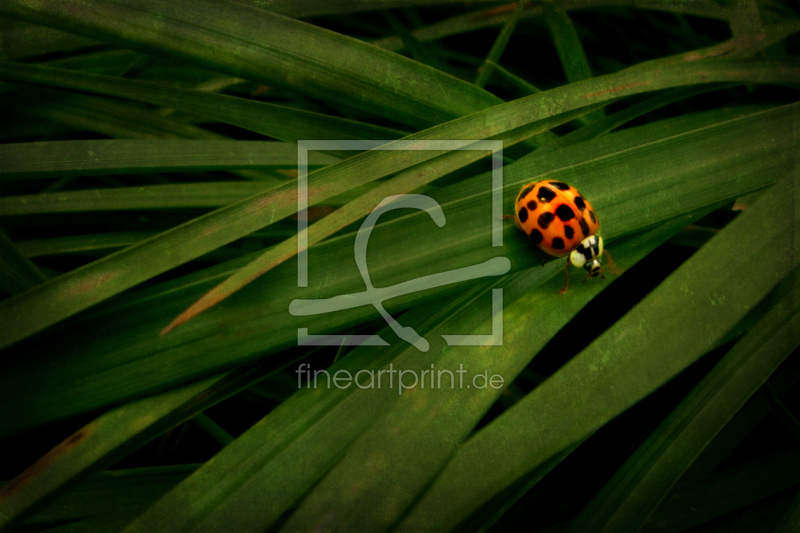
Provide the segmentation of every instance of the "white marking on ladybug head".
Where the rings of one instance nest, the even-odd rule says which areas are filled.
[[[573,266],[578,267],[578,268],[583,267],[586,263],[586,259],[583,253],[582,254],[583,248],[583,242],[577,248],[570,253],[569,259]]]
[[[569,259],[572,264],[577,267],[582,267],[594,276],[601,272],[602,266],[599,259],[603,252],[603,239],[598,235],[592,235],[582,240],[580,244],[570,253]]]

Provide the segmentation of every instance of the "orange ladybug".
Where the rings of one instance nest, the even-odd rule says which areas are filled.
[[[559,257],[570,255],[565,267],[565,284],[560,293],[565,293],[568,286],[568,268],[570,263],[577,267],[583,267],[588,273],[584,280],[598,275],[604,279],[600,257],[605,254],[612,273],[615,269],[608,251],[604,250],[602,237],[598,235],[599,221],[590,203],[573,186],[550,179],[524,185],[516,198],[514,220],[517,227],[524,231],[535,245],[550,256]]]

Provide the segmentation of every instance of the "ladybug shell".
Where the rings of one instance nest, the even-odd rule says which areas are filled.
[[[599,222],[591,206],[574,187],[558,181],[545,180],[524,185],[515,202],[515,222],[541,250],[552,256],[559,257],[567,255],[580,244],[584,238],[596,234],[599,228]]]

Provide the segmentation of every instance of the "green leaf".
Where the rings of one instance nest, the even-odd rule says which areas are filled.
[[[500,103],[499,99],[476,87],[436,70],[346,36],[241,3],[225,0],[184,0],[143,6],[108,0],[91,0],[82,4],[31,4],[24,0],[10,0],[0,5],[0,12],[95,38],[127,48],[149,52],[154,49],[200,66],[262,83],[290,88],[308,96],[322,98],[327,102],[345,105],[413,126],[432,125]]]
[[[284,218],[296,210],[293,185],[280,188],[198,218],[182,226],[74,271],[26,294],[26,302],[13,299],[0,303],[0,315],[12,308],[13,330],[0,337],[0,347],[6,346],[149,278],[263,227],[270,222]],[[404,139],[469,139],[491,137],[564,112],[646,90],[654,90],[691,83],[755,79],[761,82],[780,82],[800,79],[800,68],[792,62],[767,60],[718,60],[658,65],[658,77],[642,66],[616,74],[595,78],[514,101],[409,136]],[[362,184],[435,157],[437,152],[372,151],[352,157],[309,176],[309,206]],[[123,266],[135,257],[139,258],[149,256],[147,269],[130,270]],[[20,66],[9,69],[0,65],[0,77],[13,74]],[[90,291],[73,289],[88,284],[94,288]],[[47,304],[54,298],[62,300],[58,306]],[[22,72],[32,73],[31,66],[25,66]]]
[[[487,299],[471,301],[456,313],[451,313],[428,336],[432,344],[430,354],[409,347],[393,361],[394,368],[420,374],[423,369],[434,368],[460,372],[453,387],[445,373],[443,385],[413,387],[382,411],[383,415],[365,431],[352,433],[354,440],[331,470],[316,473],[325,476],[305,499],[286,525],[287,530],[313,530],[323,526],[343,531],[361,527],[370,531],[388,531],[435,476],[502,392],[503,385],[511,382],[530,360],[578,311],[604,288],[605,284],[595,283],[581,287],[579,293],[560,294],[563,266],[555,263],[542,268],[535,268],[495,284],[503,289],[502,347],[491,345],[449,347],[441,335],[453,332],[486,333],[493,330]],[[621,267],[630,268],[695,216],[676,219],[614,247],[614,255]],[[370,389],[360,392],[362,405],[374,401],[378,394],[398,394],[400,390],[378,391]],[[481,387],[483,371],[499,385]]]
[[[275,369],[275,362],[269,362],[205,379],[189,385],[120,406],[102,415],[67,438],[16,478],[0,488],[0,529],[31,513],[62,492],[64,488],[106,468],[162,433],[201,412],[208,407],[254,384]]]
[[[154,467],[107,471],[96,474],[59,497],[27,519],[25,523],[55,522],[80,519],[110,513],[126,515],[130,512],[139,512],[151,504],[197,469],[198,465],[173,465],[162,467]]]
[[[45,276],[38,270],[36,266],[27,259],[7,236],[4,232],[0,231],[0,267],[0,288],[11,294],[15,294],[23,292],[47,280]]]
[[[632,7],[648,10],[656,10],[729,21],[732,11],[710,0],[677,3],[669,2],[654,2],[650,0],[592,0],[585,2],[574,2],[574,0],[555,0],[553,4],[566,10],[596,7],[607,7],[615,5],[623,7]],[[512,14],[512,8],[508,5],[499,6],[454,16],[416,30],[411,34],[421,42],[439,39],[488,27],[503,25]],[[400,50],[404,45],[399,37],[393,36],[375,40],[372,44],[388,50]],[[519,19],[538,17],[543,14],[543,6],[532,2],[523,12]]]
[[[513,33],[519,18],[527,4],[527,0],[521,0],[516,3],[516,6],[511,16],[507,19],[487,56],[484,61],[483,65],[479,68],[478,75],[475,84],[480,87],[484,87],[490,78],[494,67],[497,63],[507,45],[510,38]]]
[[[572,83],[592,78],[592,72],[578,34],[568,15],[564,9],[545,4],[543,7],[545,19],[568,82]],[[603,118],[604,114],[601,109],[588,115],[584,119],[584,123],[590,123]]]
[[[774,453],[722,471],[700,481],[675,487],[665,499],[642,530],[652,532],[660,531],[677,532],[684,531],[714,519],[726,522],[725,530],[744,533],[775,524],[791,502],[791,492],[780,499],[780,494],[797,487],[797,481],[800,476],[800,453],[794,448],[785,451]],[[751,513],[756,516],[751,518],[747,516],[748,506],[760,503]],[[766,508],[763,513],[758,511],[761,506]]]
[[[800,496],[797,496],[792,502],[790,508],[786,513],[774,533],[790,533],[800,527]]]
[[[180,208],[214,208],[229,205],[276,187],[272,184],[259,182],[213,182],[211,183],[173,184],[134,187],[108,188],[89,190],[48,193],[0,198],[0,209],[4,215],[25,215],[45,213],[116,210]]]
[[[793,205],[800,192],[800,179],[789,175],[761,196],[754,206],[735,220],[625,316],[582,352],[516,405],[479,432],[462,446],[401,525],[399,529],[414,530],[421,528],[450,529],[474,509],[522,475],[566,448],[572,446],[673,377],[710,349],[713,344],[800,262],[800,236],[794,231],[799,222]],[[748,279],[746,284],[736,283],[734,279]],[[611,386],[618,393],[606,394]]]
[[[227,170],[264,168],[297,168],[297,145],[290,143],[250,141],[142,140],[88,140],[84,141],[62,141],[8,144],[0,145],[0,180],[114,174]],[[317,167],[336,163],[340,159],[327,155],[316,152],[309,154],[309,166]]]
[[[9,412],[26,411],[27,417],[0,417],[0,434],[5,435],[186,381],[186,375],[207,375],[297,343],[296,327],[308,327],[308,321],[287,314],[288,305],[295,298],[319,298],[364,291],[363,280],[352,262],[352,233],[310,248],[309,289],[296,289],[296,270],[290,261],[238,293],[224,305],[202,315],[169,336],[159,338],[156,332],[197,298],[253,258],[243,258],[175,282],[108,303],[79,322],[73,320],[43,336],[8,350],[0,366],[0,395]],[[590,198],[600,217],[604,238],[608,240],[768,185],[789,169],[796,146],[790,130],[798,112],[794,105],[729,120],[730,114],[716,113],[710,126],[708,118],[680,119],[680,128],[669,123],[630,129],[505,167],[504,201],[511,202],[523,184],[539,179],[554,178],[574,184]],[[370,239],[369,267],[374,284],[385,287],[408,280],[411,270],[416,277],[479,263],[501,254],[511,259],[513,273],[536,265],[544,256],[533,252],[514,227],[505,228],[503,250],[493,249],[487,211],[490,202],[489,179],[481,187],[459,184],[435,193],[447,216],[447,226],[433,232],[426,212],[390,221]],[[315,317],[311,334],[337,331],[375,317],[373,309],[361,308]],[[435,297],[437,291],[400,297],[387,303],[389,312],[401,311],[424,297]],[[32,359],[23,355],[34,345],[42,356]],[[58,354],[58,364],[50,368],[47,354]],[[75,334],[84,328],[96,333],[90,337]],[[328,264],[341,264],[342,268],[327,269]]]
[[[102,251],[126,247],[153,236],[153,232],[134,232],[111,232],[100,234],[83,235],[37,239],[25,241],[20,241],[16,244],[17,248],[22,255],[29,258],[47,255],[54,255],[81,252]]]
[[[569,532],[598,531],[638,531],[685,470],[700,452],[797,346],[800,341],[800,271],[796,269],[775,291],[781,299],[723,358],[625,463],[572,524]]]
[[[20,23],[14,26],[5,28],[0,34],[0,39],[2,46],[0,53],[1,60],[17,59],[90,46],[98,44],[95,40],[50,28],[37,25]]]
[[[288,142],[295,142],[301,139],[395,139],[401,132],[392,129],[269,103],[194,90],[166,86],[162,84],[29,64],[0,62],[0,80],[74,90],[134,100],[190,112]]]
[[[484,157],[485,151],[454,152],[409,169],[364,194],[309,228],[310,232],[306,238],[307,246],[314,245],[337,231],[358,220],[368,213],[384,199],[398,193],[408,193],[425,185],[446,174]],[[293,238],[283,242],[243,268],[210,291],[172,321],[160,334],[165,334],[222,301],[259,277],[299,253],[297,239]],[[563,123],[583,114],[583,109],[576,112],[560,114],[547,120],[539,121],[533,126],[519,128],[506,134],[503,139],[503,147],[508,147]]]

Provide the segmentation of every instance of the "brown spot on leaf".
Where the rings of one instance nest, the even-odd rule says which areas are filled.
[[[63,441],[15,478],[0,488],[0,500],[10,496],[23,486],[47,469],[50,465],[60,459],[68,452],[84,440],[92,433],[89,427],[85,427]]]
[[[649,83],[647,82],[635,82],[637,83],[632,83],[615,87],[601,91],[593,93],[587,94],[582,97],[586,99],[607,94],[623,91],[630,88],[646,85]]]

